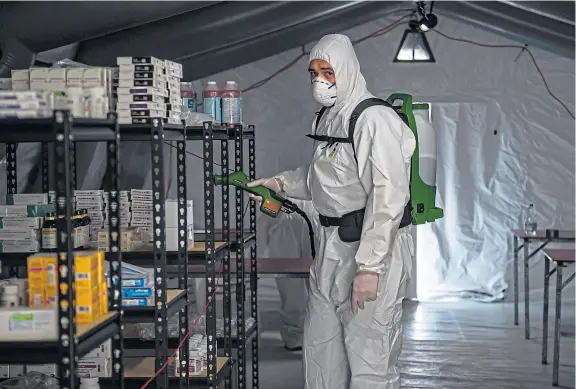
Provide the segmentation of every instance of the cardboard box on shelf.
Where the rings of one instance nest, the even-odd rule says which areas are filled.
[[[110,339],[97,347],[84,356],[83,359],[104,358],[111,358],[112,355],[111,346],[112,348]]]
[[[19,377],[24,375],[25,371],[25,365],[10,365],[9,370],[9,375],[11,378],[15,377]]]
[[[27,373],[34,372],[42,373],[53,377],[57,377],[57,366],[54,364],[41,364],[37,365],[26,365],[26,371]]]
[[[57,325],[57,312],[55,309],[41,308],[3,308],[0,312],[0,341],[29,341],[52,340],[56,339],[58,334]]]
[[[110,364],[110,358],[84,358],[79,360],[77,364],[77,374],[80,378],[85,377],[107,377],[111,375]]]

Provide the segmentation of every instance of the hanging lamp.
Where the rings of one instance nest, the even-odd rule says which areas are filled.
[[[424,32],[419,29],[419,23],[412,19],[409,23],[409,28],[404,33],[393,62],[406,63],[435,63],[435,59]]]

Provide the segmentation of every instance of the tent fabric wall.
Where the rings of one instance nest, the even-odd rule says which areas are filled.
[[[427,245],[427,256],[418,258],[435,274],[426,283],[426,294],[454,294],[481,297],[486,300],[502,299],[510,284],[512,249],[511,229],[519,226],[519,215],[528,202],[536,205],[538,221],[542,227],[574,229],[574,121],[559,104],[550,97],[528,55],[524,53],[515,61],[521,50],[477,47],[469,44],[450,41],[431,31],[428,36],[437,64],[393,64],[392,60],[404,28],[398,28],[385,35],[359,43],[356,49],[369,88],[376,95],[385,97],[393,92],[410,93],[419,101],[431,102],[433,107],[433,124],[437,126],[439,155],[438,180],[438,202],[445,209],[446,217],[433,225],[420,227],[419,242]],[[256,126],[257,172],[259,176],[267,176],[308,163],[313,145],[303,136],[309,132],[317,106],[311,96],[306,58],[259,88],[246,93],[243,98],[244,119]],[[574,62],[543,51],[531,48],[551,90],[574,112]],[[235,80],[244,88],[279,70],[302,52],[299,48],[195,82],[199,91],[207,79],[219,81]],[[519,44],[444,17],[440,13],[438,29],[449,36],[491,44]],[[345,32],[352,39],[361,38],[392,23],[394,18],[380,20]],[[189,183],[199,179],[199,172],[189,168]],[[199,224],[202,213],[199,206],[195,211]],[[201,196],[200,191],[190,191],[192,196]],[[534,277],[541,278],[541,272],[533,272]]]
[[[428,265],[435,276],[427,283],[429,293],[453,293],[474,292],[496,299],[502,298],[509,282],[511,243],[510,229],[518,225],[518,215],[527,203],[534,202],[540,225],[574,229],[574,120],[549,96],[528,55],[524,53],[516,60],[520,50],[475,47],[469,44],[450,41],[432,32],[428,36],[437,64],[396,64],[391,62],[404,31],[401,27],[382,36],[357,44],[356,51],[371,92],[384,97],[393,92],[404,92],[433,105],[433,121],[439,136],[438,201],[445,210],[446,218],[430,226],[420,227],[418,242],[427,244],[427,257],[417,259]],[[306,59],[304,58],[260,88],[247,92],[242,99],[245,122],[256,125],[257,175],[267,176],[308,163],[313,143],[305,138],[318,107],[311,95]],[[194,82],[199,92],[207,79],[219,81],[236,80],[243,89],[269,76],[290,62],[301,53],[300,47],[280,54]],[[552,91],[574,111],[574,62],[530,47]],[[145,145],[122,144],[121,176],[123,188],[149,186],[149,151]],[[482,30],[449,19],[438,12],[440,20],[437,28],[447,35],[490,44],[517,44]],[[195,226],[203,226],[203,194],[199,187],[202,177],[202,162],[189,155],[188,174],[188,194],[195,202]],[[392,23],[395,18],[386,18],[343,32],[353,39],[361,38]],[[101,151],[93,155],[91,169],[101,165],[105,154]],[[188,151],[201,156],[201,143],[189,142]],[[99,186],[97,173],[83,182],[84,187]],[[219,160],[219,144],[214,149]]]

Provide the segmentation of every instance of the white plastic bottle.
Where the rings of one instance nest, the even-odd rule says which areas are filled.
[[[525,211],[523,223],[524,228],[524,232],[529,236],[535,236],[537,233],[537,223],[535,219],[535,212],[534,205],[532,204],[531,203]]]
[[[85,117],[85,99],[83,89],[80,87],[66,87],[66,95],[67,107],[70,111],[73,116],[78,118],[79,117]]]
[[[414,114],[418,136],[419,154],[419,174],[424,184],[431,186],[436,186],[436,177],[437,155],[436,138],[435,131],[429,119],[429,107],[423,104],[413,110]]]
[[[81,378],[80,379],[80,389],[100,389],[99,382],[99,378],[97,377],[87,378],[89,377],[83,377]]]
[[[3,285],[1,299],[1,306],[5,308],[12,308],[20,306],[20,296],[19,289],[18,285],[11,285]]]
[[[241,92],[236,82],[234,81],[227,81],[224,89],[221,94],[222,104],[222,123],[233,124],[242,124],[241,96]]]
[[[203,109],[205,114],[211,115],[215,122],[220,123],[222,122],[221,96],[220,98],[221,91],[215,81],[208,81],[206,87],[202,93],[203,101]]]

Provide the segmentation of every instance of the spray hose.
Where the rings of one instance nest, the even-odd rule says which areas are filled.
[[[306,214],[306,213],[297,207],[296,206],[296,210],[294,212],[301,216],[305,221],[308,227],[309,234],[310,244],[312,259],[315,259],[315,245],[314,241],[315,241],[314,233],[312,224],[309,218]]]
[[[308,228],[312,258],[315,259],[315,243],[314,232],[312,224],[307,214],[303,211],[295,204],[287,199],[283,198],[282,201],[282,211],[287,214],[295,213],[301,216],[305,221],[308,227]]]

